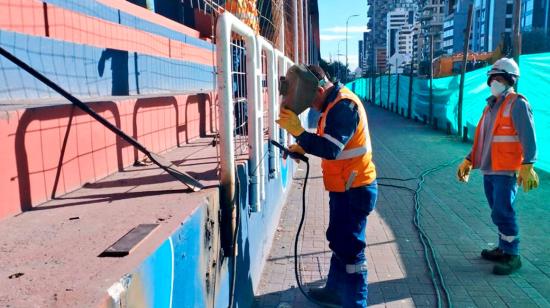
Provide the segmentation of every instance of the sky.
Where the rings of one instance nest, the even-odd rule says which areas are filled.
[[[358,65],[358,41],[362,40],[363,32],[367,31],[367,1],[349,0],[318,0],[320,19],[321,57],[328,62],[332,57],[332,61],[337,60],[338,50],[338,46],[340,51],[340,61],[345,64],[346,44],[345,40],[346,36],[346,21],[349,16],[356,14],[360,16],[350,18],[348,26],[348,59],[351,71],[356,69]]]

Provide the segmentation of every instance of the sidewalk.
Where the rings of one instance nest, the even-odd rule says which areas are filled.
[[[97,307],[106,298],[108,289],[123,276],[134,271],[149,256],[198,208],[205,204],[205,198],[217,198],[218,193],[216,172],[218,161],[215,147],[211,146],[211,139],[202,138],[162,154],[165,158],[203,183],[207,187],[199,192],[192,192],[182,184],[153,164],[129,167],[94,183],[89,183],[79,189],[56,198],[19,215],[1,220],[0,227],[0,307]],[[155,224],[160,225],[128,255],[122,258],[98,258],[101,253],[138,224]]]
[[[550,197],[550,174],[539,174],[542,187],[528,194],[519,193],[517,202],[519,215],[523,267],[518,273],[505,277],[494,276],[491,272],[492,264],[479,258],[480,249],[496,245],[497,239],[496,230],[491,221],[482,186],[482,176],[476,171],[467,185],[458,183],[455,175],[456,163],[427,176],[420,198],[422,204],[421,215],[422,224],[433,244],[442,273],[454,307],[550,307],[550,225],[548,219],[550,212],[546,198]],[[435,293],[424,257],[424,252],[412,222],[414,212],[411,192],[381,186],[377,208],[369,217],[367,235],[368,242],[367,253],[369,265],[369,307],[433,307],[437,305]],[[465,156],[472,145],[457,142],[455,137],[445,135],[376,107],[369,106],[368,111],[376,165],[379,177],[409,178],[418,176],[422,171]],[[303,162],[296,176],[293,189],[283,210],[279,227],[256,296],[257,307],[313,307],[298,290],[295,282],[293,252],[295,234],[301,212],[302,177],[305,173]],[[328,224],[328,194],[323,188],[319,159],[312,159],[310,177],[307,189],[307,205],[306,220],[299,250],[303,281],[309,285],[322,286],[327,274],[331,254],[324,233]],[[399,185],[404,183],[384,180],[379,182]],[[410,188],[416,188],[416,181],[409,181]]]

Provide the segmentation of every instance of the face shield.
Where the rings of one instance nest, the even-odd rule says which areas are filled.
[[[290,109],[297,115],[301,113],[311,106],[314,101],[317,94],[318,88],[324,86],[326,79],[319,80],[305,65],[294,65],[287,71],[286,76],[280,78],[279,87],[279,91],[282,96],[281,106]]]

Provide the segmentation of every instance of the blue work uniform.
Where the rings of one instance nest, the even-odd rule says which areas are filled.
[[[479,168],[483,175],[484,189],[491,212],[492,221],[498,227],[498,238],[499,248],[510,255],[519,255],[519,228],[515,206],[515,201],[518,189],[516,171],[512,170],[504,171],[496,171],[492,169],[491,150],[494,126],[499,110],[511,88],[497,98],[492,96],[487,99],[487,112],[480,124],[480,145],[475,153],[470,152],[466,158],[472,162],[472,157],[479,164]],[[535,128],[532,111],[528,101],[519,95],[511,107],[511,116],[521,144],[523,153],[523,159],[522,164],[534,164],[537,159]]]
[[[344,192],[329,192],[329,205],[330,209],[329,224],[326,235],[330,247],[333,252],[327,282],[325,288],[333,290],[339,294],[342,301],[343,307],[367,307],[367,272],[365,251],[366,243],[366,231],[367,217],[375,207],[378,190],[376,180],[368,185],[352,188]],[[359,123],[359,113],[357,107],[352,101],[344,99],[330,109],[326,117],[325,133],[332,138],[325,138],[313,133],[304,132],[296,138],[298,143],[307,153],[326,159],[331,160],[336,159],[355,132]],[[339,92],[343,87],[340,83],[336,83],[324,102],[321,112],[325,111],[329,103],[336,99]]]

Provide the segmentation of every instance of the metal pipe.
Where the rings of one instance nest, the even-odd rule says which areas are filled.
[[[434,33],[431,33],[430,38],[430,58],[429,79],[429,109],[428,124],[431,124],[433,120],[433,107],[434,109],[433,102],[433,66],[434,44]]]
[[[246,48],[250,50],[246,65],[256,71],[257,67],[256,62],[257,47],[253,30],[231,14],[226,12],[219,17],[216,29],[216,44],[217,50],[216,54],[218,73],[218,82],[217,86],[221,109],[219,118],[220,136],[220,203],[222,207],[226,211],[225,218],[231,221],[225,225],[226,238],[232,239],[236,224],[235,197],[235,153],[233,132],[234,124],[234,108],[232,99],[233,91],[231,54],[231,33],[235,32],[243,36]],[[249,78],[255,76],[256,72],[248,73],[247,80],[247,98],[249,106],[249,112],[255,113],[255,108],[250,108],[256,100],[256,78]],[[257,182],[253,181],[251,176],[250,190],[251,194],[251,203],[259,202],[258,198],[252,199],[252,190],[257,190]],[[250,165],[257,165],[257,154],[252,149]],[[231,252],[235,243],[225,244],[224,251]],[[256,128],[254,122],[249,120],[249,134]],[[255,142],[255,138],[252,138],[251,142]],[[252,114],[251,119],[256,115]]]
[[[284,76],[286,73],[288,67],[293,64],[293,62],[281,52],[277,50],[275,50],[278,60],[279,71],[279,76]],[[287,140],[288,140],[287,135],[288,134],[284,134],[279,136],[280,132],[278,129],[277,131],[275,131],[276,135],[275,134],[276,138],[275,140],[279,140],[281,144],[285,145],[286,146],[288,145]],[[278,105],[276,109],[276,117],[278,117],[279,110]],[[278,86],[276,89],[277,97],[280,98],[278,94]],[[276,165],[279,166],[279,162],[277,158],[277,161]],[[278,80],[275,81],[278,82]],[[279,156],[276,157],[278,158]],[[278,128],[278,124],[277,127]]]
[[[277,76],[276,57],[275,50],[271,44],[262,37],[258,35],[256,39],[258,47],[258,54],[261,58],[262,51],[265,51],[267,55],[267,79],[269,106],[268,110],[269,128],[269,138],[275,140],[275,132],[277,125],[275,121],[277,116],[278,91],[277,82]],[[260,151],[260,157],[264,157],[263,130],[263,93],[260,93],[258,104],[260,127],[259,133]],[[261,163],[260,173],[261,175],[260,185],[261,199],[265,201],[265,165]],[[269,143],[270,150],[269,153],[269,163],[270,169],[274,169],[276,158],[275,154],[273,150],[274,147]],[[262,88],[261,83],[259,89]]]
[[[409,84],[408,100],[407,111],[407,118],[411,119],[412,115],[412,90],[413,86],[414,66],[416,47],[415,49],[413,44],[413,49],[412,54],[410,67]]]
[[[305,1],[304,8],[304,14],[305,22],[304,21],[305,28],[305,35],[304,39],[305,49],[305,56],[304,54],[305,59],[305,63],[311,63],[310,54],[310,36],[309,15],[309,0],[303,0]]]
[[[298,29],[298,0],[292,0],[293,4],[294,11],[293,18],[294,35],[293,36],[293,51],[294,49],[293,59],[295,63],[299,63],[299,55],[298,38],[299,34]]]
[[[521,0],[514,0],[514,10],[515,8],[513,19],[513,42],[514,40],[513,47],[513,58],[519,67],[520,63],[521,47],[521,27],[520,23],[521,9]],[[517,91],[518,85],[518,81],[517,79],[514,85],[514,89]]]
[[[346,33],[345,37],[346,45],[346,55],[345,62],[346,60],[345,74],[345,78],[344,82],[347,82],[348,80],[348,64],[349,66],[348,59],[348,28],[349,20],[354,17],[359,17],[359,15],[358,14],[354,14],[349,16],[346,21]]]
[[[281,1],[280,16],[280,26],[279,30],[280,36],[279,46],[278,46],[280,51],[281,51],[284,57],[285,53],[285,18],[284,5],[284,1]]]
[[[467,63],[468,55],[469,43],[469,39],[471,31],[472,17],[473,6],[474,5],[470,4],[468,10],[467,25],[465,30],[465,34],[463,50],[463,54],[461,72],[461,76],[459,90],[458,106],[457,125],[457,131],[459,137],[462,133],[463,117],[463,98],[465,79],[465,75]]]
[[[300,5],[299,9],[300,15],[299,21],[300,29],[301,44],[300,45],[300,62],[304,64],[306,63],[305,58],[305,41],[306,41],[304,25],[304,1],[306,0],[300,0]]]

